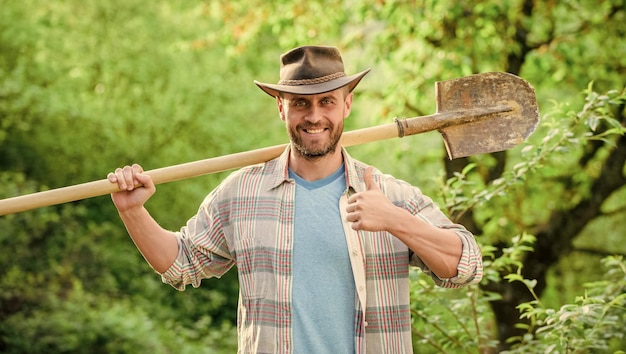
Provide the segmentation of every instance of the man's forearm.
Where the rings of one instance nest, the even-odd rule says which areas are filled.
[[[462,242],[456,233],[451,230],[438,228],[402,210],[403,216],[396,219],[392,229],[388,231],[405,243],[428,267],[433,272],[440,278],[451,278],[457,275],[457,267],[461,257],[463,247]]]
[[[145,208],[143,207],[118,213],[124,223],[128,232],[136,246],[143,256],[153,269],[160,273],[164,273],[172,265],[176,258],[178,253],[177,241],[174,233],[163,228],[156,222]]]

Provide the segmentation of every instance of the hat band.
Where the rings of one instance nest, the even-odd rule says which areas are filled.
[[[306,85],[310,85],[322,83],[327,82],[347,75],[343,72],[338,72],[336,73],[317,78],[311,79],[289,80],[281,80],[277,83],[280,85],[295,86]]]

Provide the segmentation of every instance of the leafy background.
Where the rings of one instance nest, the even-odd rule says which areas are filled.
[[[624,336],[626,275],[624,233],[626,227],[625,148],[626,6],[621,0],[515,1],[284,1],[81,1],[1,0],[0,23],[0,198],[10,197],[100,179],[117,166],[137,162],[150,169],[283,143],[287,138],[272,99],[257,89],[252,80],[275,82],[279,54],[299,44],[331,44],[341,48],[348,73],[373,68],[357,90],[355,108],[345,128],[354,129],[390,122],[392,118],[434,113],[434,82],[487,71],[507,71],[521,76],[535,87],[542,117],[538,129],[526,143],[507,152],[448,161],[437,132],[349,148],[354,156],[421,187],[454,218],[472,229],[483,248],[487,275],[481,284],[457,291],[437,289],[417,271],[412,272],[413,328],[416,353],[459,352],[613,353],[626,347]],[[0,351],[10,353],[187,353],[231,353],[236,351],[236,318],[237,282],[235,271],[220,280],[205,280],[201,288],[179,292],[162,284],[129,240],[108,196],[104,196],[0,217]],[[194,213],[201,200],[228,172],[161,185],[147,206],[163,226],[175,230]]]

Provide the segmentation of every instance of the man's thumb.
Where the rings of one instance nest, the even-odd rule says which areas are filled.
[[[369,166],[365,171],[363,176],[366,186],[366,190],[378,189],[378,187],[375,182],[373,176],[373,167]]]
[[[154,186],[151,176],[142,172],[135,175],[136,180],[142,185],[147,188],[153,188]]]

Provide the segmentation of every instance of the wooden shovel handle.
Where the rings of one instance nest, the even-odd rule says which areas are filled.
[[[343,134],[342,139],[342,146],[350,146],[437,130],[453,124],[462,124],[468,121],[486,117],[496,112],[505,112],[512,109],[506,105],[499,105],[488,108],[482,108],[460,112],[444,112],[426,116],[396,120],[392,123],[350,131]],[[216,157],[147,171],[145,173],[151,176],[155,184],[159,184],[238,168],[268,161],[279,156],[286,149],[286,144]],[[0,216],[19,212],[108,194],[119,191],[117,184],[110,182],[106,179],[0,200]]]
[[[155,184],[159,184],[238,168],[268,161],[279,156],[288,145],[284,144],[249,151],[232,154],[146,171],[145,173],[151,176]],[[65,203],[108,194],[119,191],[118,185],[105,179],[95,181],[19,196],[0,200],[0,216],[53,205]],[[343,136],[343,141],[344,146],[356,145],[368,142],[396,137],[397,133],[396,124],[388,124],[380,126],[347,132]]]

